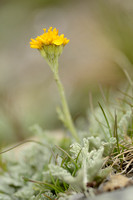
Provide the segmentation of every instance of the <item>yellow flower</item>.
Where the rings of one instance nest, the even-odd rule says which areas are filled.
[[[53,45],[58,46],[62,45],[65,46],[69,41],[69,39],[65,38],[64,39],[64,34],[63,34],[59,36],[58,33],[58,31],[55,27],[54,30],[51,26],[48,30],[48,32],[46,32],[46,29],[42,29],[44,30],[44,33],[36,38],[37,39],[31,39],[30,46],[32,48],[40,49],[41,50],[44,46]]]

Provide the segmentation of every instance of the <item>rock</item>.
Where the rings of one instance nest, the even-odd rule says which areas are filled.
[[[69,200],[120,200],[118,199],[123,200],[133,200],[133,186],[131,186],[123,189],[116,190],[112,192],[108,192],[100,194],[92,198],[86,198],[82,195],[84,194],[79,194],[72,196],[74,197]]]

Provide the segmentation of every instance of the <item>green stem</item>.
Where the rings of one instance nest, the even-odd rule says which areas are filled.
[[[76,129],[75,129],[72,119],[71,114],[70,114],[67,102],[65,95],[64,88],[59,77],[58,70],[58,60],[53,64],[56,65],[52,68],[56,69],[54,71],[54,78],[56,82],[59,92],[61,100],[63,112],[65,118],[65,122],[67,127],[73,136],[76,140],[78,143],[79,141],[79,140]]]
[[[64,120],[64,123],[67,127],[73,136],[76,140],[78,142],[79,142],[79,138],[77,134],[77,132],[73,123],[71,115],[69,111],[68,105],[67,102],[65,95],[64,88],[60,80],[58,72],[58,57],[59,55],[54,53],[47,55],[44,50],[43,48],[40,52],[43,57],[45,58],[51,69],[54,74],[54,78],[56,82],[59,92],[61,100],[62,107]]]

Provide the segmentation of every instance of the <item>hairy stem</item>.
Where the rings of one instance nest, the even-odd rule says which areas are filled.
[[[65,123],[67,127],[73,136],[75,138],[77,142],[79,142],[79,138],[78,137],[77,132],[73,123],[72,119],[68,106],[67,101],[65,95],[64,88],[59,77],[58,70],[58,59],[57,62],[53,63],[55,64],[54,69],[55,69],[54,72],[54,78],[56,82],[59,92],[61,100],[62,108],[65,120]]]

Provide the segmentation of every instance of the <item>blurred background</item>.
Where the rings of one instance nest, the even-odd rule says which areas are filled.
[[[79,119],[86,116],[87,111],[89,104],[89,92],[93,93],[96,103],[99,96],[99,90],[97,85],[100,84],[107,88],[111,87],[115,88],[125,80],[125,76],[120,68],[127,67],[130,73],[133,61],[133,0],[128,0],[124,1],[118,0],[69,0],[65,1],[59,0],[25,0],[21,1],[15,0],[0,0],[0,144],[3,145],[21,140],[30,136],[29,127],[35,124],[39,124],[42,128],[52,130],[61,128],[62,126],[56,114],[56,106],[60,104],[57,88],[53,80],[52,74],[47,64],[36,49],[31,49],[29,44],[30,38],[34,38],[43,33],[43,28],[55,27],[59,30],[59,34],[63,34],[70,39],[69,44],[65,47],[59,61],[60,68],[60,76],[65,88],[72,115],[75,122]]]

